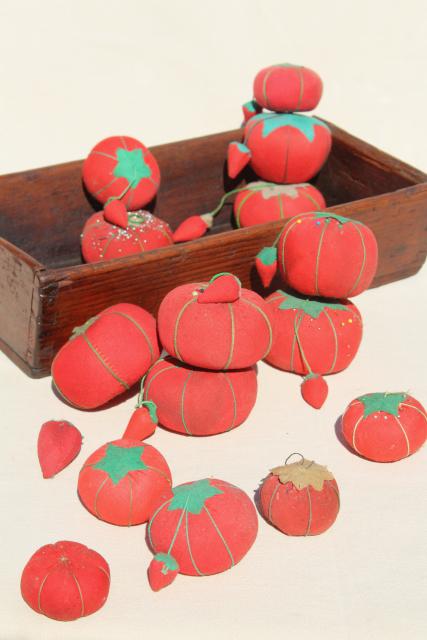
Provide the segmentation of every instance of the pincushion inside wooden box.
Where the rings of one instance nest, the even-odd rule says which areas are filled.
[[[229,206],[217,216],[214,227],[205,238],[129,257],[93,264],[83,264],[80,252],[80,235],[84,220],[99,207],[84,191],[81,181],[81,161],[68,163],[0,177],[0,345],[3,351],[28,374],[34,377],[48,375],[54,354],[68,338],[73,328],[109,305],[120,302],[136,303],[155,313],[162,298],[173,287],[185,282],[208,279],[217,272],[230,271],[238,275],[244,285],[259,289],[260,285],[253,267],[254,257],[261,248],[273,242],[282,225],[278,222],[242,229],[233,228]],[[333,148],[327,163],[313,182],[322,191],[330,208],[339,214],[358,219],[369,225],[375,233],[379,244],[379,266],[373,287],[412,275],[421,267],[426,255],[427,176],[330,124],[333,134]],[[161,191],[150,209],[174,228],[187,216],[212,210],[225,191],[237,186],[237,182],[227,180],[224,160],[228,143],[241,137],[241,131],[232,131],[152,148],[160,166],[162,178]],[[241,182],[257,179],[248,169]],[[281,286],[276,280],[271,287]]]

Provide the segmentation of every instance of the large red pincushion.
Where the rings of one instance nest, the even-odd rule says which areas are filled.
[[[316,108],[322,95],[323,87],[320,77],[311,69],[297,65],[287,64],[276,64],[263,69],[255,76],[253,91],[256,102],[263,108],[278,112],[308,111]]]
[[[374,234],[368,227],[357,221],[326,212],[314,212],[302,214],[291,219],[285,224],[278,243],[278,261],[282,277],[287,284],[298,292],[312,296],[343,298],[355,296],[361,293],[369,287],[376,272],[378,259],[378,248]]]
[[[104,605],[108,595],[110,583],[110,572],[108,564],[102,556],[96,552],[77,542],[61,541],[54,544],[49,544],[42,547],[35,552],[24,568],[21,579],[21,591],[23,599],[35,611],[55,620],[64,621],[71,621],[94,613]]]
[[[291,217],[304,212],[320,210],[325,208],[326,204],[322,194],[313,186],[308,183],[289,185],[281,185],[258,182],[248,183],[247,187],[236,196],[233,208],[237,227],[245,227],[260,224]]]
[[[249,550],[256,538],[258,526],[256,510],[250,498],[239,488],[219,479],[209,478],[181,485],[173,488],[173,496],[160,505],[150,520],[147,530],[149,544],[154,553],[173,558],[177,563],[180,573],[193,576],[204,576],[226,571],[239,562]]]
[[[89,320],[83,326],[75,328],[70,339],[57,353],[52,364],[52,378],[57,389],[66,401],[82,409],[92,409],[102,405],[128,389],[140,379],[148,369],[159,357],[159,348],[156,330],[156,320],[146,311],[137,305],[122,303],[108,308]]]
[[[427,438],[427,416],[423,407],[416,399],[405,393],[371,393],[355,399],[348,406],[342,418],[342,433],[347,443],[356,453],[368,459],[379,462],[393,462],[411,455],[421,447]]]
[[[251,366],[264,357],[270,350],[272,334],[267,305],[259,295],[238,285],[235,293],[228,298],[228,292],[222,292],[210,302],[206,302],[206,295],[222,285],[223,278],[228,278],[227,283],[233,285],[234,275],[221,275],[209,283],[192,283],[180,286],[168,293],[161,303],[158,314],[158,326],[161,343],[168,353],[178,359],[194,366],[217,370],[239,369]]]
[[[128,210],[137,210],[142,208],[153,199],[158,190],[160,182],[160,171],[156,160],[153,155],[142,143],[135,139],[127,136],[113,136],[103,140],[94,147],[83,164],[83,181],[86,188],[92,196],[102,203],[106,203],[110,198],[120,198]]]
[[[247,122],[244,129],[244,144],[232,143],[229,150],[229,165],[228,170],[230,177],[234,178],[248,161],[257,175],[265,180],[278,183],[296,183],[307,182],[321,169],[329,154],[332,142],[330,130],[324,122],[316,118],[295,114],[271,114],[261,113],[250,118]],[[241,162],[233,158],[234,154],[242,156]]]
[[[326,468],[311,461],[302,459],[303,461],[278,467],[272,470],[260,487],[259,498],[260,511],[264,518],[285,534],[295,536],[317,535],[327,530],[334,522],[338,514],[340,506],[339,492],[337,484],[333,476]]]
[[[351,363],[357,352],[362,338],[362,321],[360,313],[356,306],[347,300],[335,301],[308,299],[278,290],[265,299],[269,306],[273,332],[273,340],[271,349],[265,361],[283,370],[305,375],[309,372],[307,361],[312,371],[321,374],[331,374],[343,370]]]
[[[169,357],[158,361],[148,372],[144,385],[144,399],[155,403],[160,424],[167,428],[180,433],[197,436],[212,435],[233,429],[245,421],[255,404],[257,392],[257,379],[254,367],[235,371],[222,372],[201,370],[178,362]]]
[[[142,210],[128,214],[128,224],[125,228],[112,224],[105,219],[103,212],[98,212],[92,215],[85,223],[81,236],[82,255],[86,262],[94,262],[141,253],[154,249],[173,244],[172,231],[167,223],[148,212]]]
[[[140,524],[147,521],[161,502],[167,499],[171,494],[171,474],[165,459],[156,448],[140,441],[126,438],[107,443],[94,452],[86,461],[80,472],[78,482],[78,494],[85,507],[98,518],[115,525],[128,526]]]

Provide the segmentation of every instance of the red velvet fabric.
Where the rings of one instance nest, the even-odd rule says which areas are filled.
[[[78,494],[84,506],[94,515],[98,518],[115,525],[126,526],[138,525],[147,521],[161,502],[168,498],[171,494],[171,473],[166,461],[159,451],[151,446],[138,440],[120,439],[109,443],[105,444],[94,452],[86,461],[80,472],[78,480]],[[140,459],[147,468],[143,469],[132,470],[116,483],[106,470],[93,466],[105,459],[110,444],[123,449],[144,448]]]
[[[142,224],[136,226],[131,224],[123,228],[107,221],[103,212],[94,213],[86,222],[83,228],[81,236],[81,246],[83,258],[88,263],[118,258],[141,253],[173,244],[172,231],[167,223],[146,211],[140,211]]]
[[[322,194],[313,186],[307,183],[288,185],[277,185],[273,184],[261,190],[255,190],[258,182],[248,184],[248,188],[237,194],[233,208],[237,227],[246,227],[292,217],[297,214],[324,209],[326,204]]]
[[[115,176],[114,171],[118,163],[118,151],[132,152],[138,149],[141,150],[144,163],[149,167],[149,175],[140,179],[136,187],[129,189],[121,199],[126,206],[128,210],[137,210],[142,208],[153,199],[157,192],[160,184],[160,171],[156,159],[143,143],[131,137],[125,136],[113,136],[100,141],[91,151],[83,164],[82,175],[84,184],[89,193],[101,203],[106,203],[110,197],[119,197],[129,185],[129,181],[124,177]]]
[[[319,216],[315,213],[307,213],[290,219],[285,225],[278,244],[278,261],[282,277],[287,284],[298,292],[313,296],[344,298],[358,295],[369,287],[376,272],[378,259],[378,249],[374,234],[367,226],[344,218],[344,223],[332,217]]]
[[[71,336],[69,340],[57,353],[52,364],[52,376],[54,384],[65,400],[82,409],[91,409],[101,406],[136,383],[159,357],[159,348],[156,331],[156,321],[149,313],[137,305],[123,303],[107,308],[98,315],[93,323],[84,330],[82,335]]]
[[[322,95],[323,87],[321,79],[316,72],[308,68],[295,65],[273,65],[261,70],[255,77],[253,91],[256,102],[264,108],[278,112],[294,112],[311,110],[316,108]]]
[[[258,529],[257,514],[251,499],[239,488],[221,480],[209,478],[209,483],[220,489],[221,493],[208,498],[200,513],[196,514],[181,509],[169,510],[170,500],[166,501],[163,506],[159,508],[150,521],[147,532],[152,552],[170,553],[178,563],[180,573],[195,576],[216,574],[230,569],[244,557],[255,541]]]
[[[338,514],[340,505],[338,485],[335,480],[328,480],[324,481],[322,490],[318,491],[310,485],[299,490],[290,482],[282,484],[276,475],[270,474],[263,482],[260,489],[260,511],[264,518],[285,534],[295,536],[318,535],[327,530],[334,522]]]
[[[319,313],[318,317],[313,317],[301,309],[279,309],[280,305],[290,298],[284,291],[277,291],[266,298],[272,320],[273,336],[272,347],[265,361],[283,370],[306,375],[309,371],[303,359],[295,334],[295,327],[297,327],[299,339],[306,358],[313,372],[321,374],[335,373],[344,369],[352,362],[358,350],[362,337],[363,326],[360,312],[354,304],[347,300],[338,301],[349,311],[327,306],[329,301],[324,301],[325,309]]]
[[[159,361],[149,370],[144,385],[144,399],[153,401],[156,405],[160,424],[167,428],[180,433],[200,436],[217,434],[236,427],[246,420],[256,402],[257,388],[257,379],[255,368],[223,372],[202,370],[180,363],[170,357]]]
[[[318,173],[329,155],[332,141],[329,129],[318,124],[314,125],[314,138],[311,142],[299,129],[292,126],[280,126],[267,136],[264,135],[264,121],[255,116],[246,123],[244,130],[244,142],[251,152],[251,167],[260,178],[272,182],[289,184],[307,182]],[[279,113],[276,118],[282,118]]]
[[[343,415],[341,426],[344,438],[350,448],[364,458],[378,462],[394,462],[413,454],[423,445],[427,437],[427,419],[426,412],[421,403],[408,394],[405,400],[400,404],[397,416],[384,411],[378,411],[364,417],[364,406],[359,400],[355,399],[348,406]]]
[[[263,299],[252,291],[242,288],[240,298],[234,302],[222,303],[198,303],[198,294],[209,285],[205,283],[190,283],[176,288],[167,294],[160,306],[158,316],[158,326],[160,339],[166,351],[175,358],[194,366],[216,370],[240,369],[251,366],[264,357],[270,350],[272,334],[268,308]]]
[[[54,544],[49,544],[42,547],[35,552],[24,568],[21,579],[21,591],[23,599],[35,611],[55,620],[64,621],[69,621],[92,614],[103,606],[108,596],[110,581],[110,572],[108,564],[104,558],[98,553],[77,542],[61,541]]]
[[[43,424],[40,430],[38,438],[37,447],[38,456],[42,472],[44,478],[51,478],[71,463],[80,451],[82,442],[82,436],[79,430],[73,425],[66,421],[56,421],[52,420]]]

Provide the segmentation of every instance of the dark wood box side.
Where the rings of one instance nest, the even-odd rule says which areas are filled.
[[[2,238],[0,238],[0,347],[10,359],[28,374],[33,375],[33,369],[37,367],[34,357],[33,349],[38,340],[37,318],[39,314],[38,305],[38,272],[43,269],[42,265],[19,249]]]
[[[85,220],[99,206],[88,197],[81,185],[81,161],[64,164],[0,177],[0,234],[47,266],[55,267],[68,266],[81,263],[79,235]],[[162,173],[161,191],[153,205],[155,213],[170,222],[173,228],[189,214],[202,213],[213,208],[226,190],[235,186],[238,182],[228,180],[225,174],[225,156],[228,143],[242,136],[241,129],[194,139],[157,146],[152,149],[158,159]],[[339,204],[400,189],[427,180],[425,175],[330,124],[334,140],[330,158],[314,182],[324,193],[329,205]],[[217,219],[212,233],[230,229],[230,208],[226,207]],[[247,170],[241,179],[248,180],[256,178]]]
[[[163,296],[173,287],[189,281],[206,280],[219,271],[230,271],[239,276],[245,286],[250,286],[265,295],[253,267],[254,256],[264,246],[272,243],[283,225],[279,222],[224,233],[219,236],[208,237],[179,246],[168,247],[142,255],[93,265],[86,265],[60,270],[48,270],[39,274],[42,305],[41,312],[40,350],[36,368],[40,374],[47,373],[52,359],[57,350],[68,338],[73,327],[83,323],[87,318],[109,305],[122,301],[137,303],[155,314]],[[379,268],[372,286],[377,286],[412,275],[422,266],[426,253],[426,216],[427,184],[422,184],[390,194],[375,197],[333,208],[338,213],[344,213],[361,220],[372,228],[378,238],[380,257]],[[277,277],[270,290],[283,286]]]

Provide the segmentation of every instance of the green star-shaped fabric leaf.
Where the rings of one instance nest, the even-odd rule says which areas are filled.
[[[116,151],[116,156],[118,161],[113,171],[113,175],[116,177],[123,177],[128,180],[128,181],[133,189],[137,186],[141,179],[151,177],[151,170],[147,163],[145,162],[141,148],[139,148],[129,151],[123,148],[118,148]]]
[[[388,413],[392,415],[397,416],[399,412],[399,405],[406,399],[407,394],[401,392],[397,393],[381,393],[371,393],[357,398],[364,406],[364,418],[376,412],[380,411]]]
[[[313,318],[318,318],[319,316],[325,309],[340,310],[349,312],[350,311],[348,307],[340,303],[329,302],[312,299],[306,299],[291,295],[279,290],[280,293],[287,297],[280,303],[279,308],[282,310],[297,309],[302,311]]]
[[[194,514],[200,514],[201,511],[207,499],[218,494],[222,494],[222,491],[210,483],[209,479],[204,479],[187,484],[178,486],[172,489],[174,496],[168,508],[169,511],[180,509],[182,509]]]
[[[103,458],[93,465],[93,468],[105,471],[109,476],[114,484],[118,484],[130,471],[143,470],[148,468],[141,458],[144,450],[144,446],[128,447],[122,447],[112,444],[108,444],[105,455]]]
[[[262,122],[262,137],[265,138],[279,128],[289,126],[297,129],[311,142],[313,141],[315,133],[314,128],[317,125],[329,130],[328,126],[322,121],[316,118],[293,113],[274,114],[268,113],[262,113],[255,116],[251,119],[251,122],[260,121]]]

